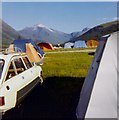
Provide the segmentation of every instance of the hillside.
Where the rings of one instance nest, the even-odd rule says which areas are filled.
[[[71,39],[70,41],[83,40],[98,40],[103,36],[114,32],[119,31],[119,21],[115,21],[111,22],[99,25],[95,27],[93,27],[93,28],[89,30],[85,33],[77,37],[77,36]]]
[[[80,36],[90,30],[91,29],[87,27],[82,30],[83,31],[73,32],[71,34],[72,38]]]
[[[17,39],[20,35],[18,32],[6,23],[4,21],[0,20],[1,23],[2,21],[2,45],[5,46],[3,45],[7,46],[15,39]]]

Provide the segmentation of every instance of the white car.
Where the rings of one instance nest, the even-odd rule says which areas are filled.
[[[16,53],[6,54],[0,53],[0,112],[4,113],[5,112],[10,109],[14,107],[21,102],[22,99],[35,87],[38,83],[42,83],[43,82],[42,75],[42,71],[41,67],[31,63],[28,58],[26,54]]]

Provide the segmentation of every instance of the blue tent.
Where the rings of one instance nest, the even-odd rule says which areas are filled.
[[[79,40],[80,41],[76,41],[74,44],[74,48],[86,48],[87,47],[85,43],[85,41]]]
[[[66,43],[65,42],[64,48],[72,48],[74,45],[74,43],[70,42]]]
[[[21,52],[26,52],[26,43],[31,43],[37,51],[42,58],[44,56],[44,52],[35,44],[33,40],[29,39],[21,39],[23,40],[19,39],[21,40],[17,39],[19,40],[14,40],[13,42],[14,46],[14,50],[15,48],[19,48],[23,51]]]

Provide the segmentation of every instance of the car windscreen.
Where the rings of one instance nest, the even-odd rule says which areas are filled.
[[[0,59],[0,80],[1,78],[1,77],[4,65],[4,60],[2,59]]]

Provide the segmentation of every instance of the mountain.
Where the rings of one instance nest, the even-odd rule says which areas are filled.
[[[31,27],[27,27],[22,30],[19,31],[20,34],[26,38],[29,38],[34,40],[38,40],[40,42],[46,42],[54,44],[52,45],[61,44],[70,40],[71,39],[71,35],[66,33],[55,30],[48,27],[42,24],[38,24],[36,25],[35,25]]]
[[[119,31],[119,21],[114,21],[110,22],[103,24],[97,26],[90,29],[86,32],[83,34],[78,36],[74,36],[70,41],[72,42],[78,40],[99,40],[102,36],[113,33],[114,32]]]
[[[82,30],[83,31],[77,32],[72,32],[71,34],[72,38],[80,36],[85,33],[89,30],[91,29],[87,27]]]
[[[80,40],[90,40],[94,39],[96,40],[100,39],[100,37],[104,35],[109,34],[111,33],[119,30],[119,21],[115,21],[99,25],[90,29],[90,28],[87,27],[82,30],[83,31],[78,32],[66,33],[52,29],[42,24],[38,24],[31,27],[27,27],[22,30],[18,31],[17,31],[10,26],[6,23],[4,21],[0,20],[0,21],[2,24],[2,31],[0,31],[1,34],[2,32],[2,44],[4,44],[8,46],[13,40],[19,38],[19,37],[23,38],[27,38],[35,40],[39,40],[37,41],[42,42],[52,43],[53,45],[62,44],[69,42],[74,42]]]
[[[2,28],[0,28],[0,29],[2,29],[2,31],[0,31],[0,32],[2,32],[2,45],[8,46],[14,39],[17,39],[18,37],[21,37],[22,38],[22,36],[14,29],[6,23],[0,19],[0,22],[3,25],[1,26]],[[1,33],[0,33],[1,34]]]

